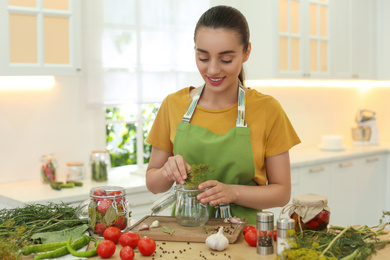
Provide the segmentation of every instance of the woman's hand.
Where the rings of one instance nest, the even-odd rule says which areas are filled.
[[[191,167],[184,159],[181,155],[176,155],[168,158],[162,169],[162,176],[166,179],[171,181],[180,183],[182,186],[184,183],[184,181],[187,177],[187,173],[191,168]]]
[[[203,203],[207,203],[208,202],[212,205],[224,204],[228,204],[234,201],[236,197],[235,190],[233,185],[227,185],[215,180],[210,180],[200,184],[198,187],[200,191],[201,190],[207,188],[209,188],[208,189],[197,196],[198,200],[199,200]]]

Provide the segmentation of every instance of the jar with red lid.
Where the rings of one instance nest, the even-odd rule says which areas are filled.
[[[325,231],[329,223],[330,217],[330,210],[327,204],[327,197],[321,195],[313,194],[305,194],[303,195],[295,196],[292,201],[293,203],[290,208],[289,213],[290,218],[295,219],[295,229],[297,233],[304,230]]]

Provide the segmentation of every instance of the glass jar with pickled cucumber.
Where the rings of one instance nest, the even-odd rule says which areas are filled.
[[[99,182],[106,181],[108,177],[108,173],[111,167],[111,164],[109,152],[106,150],[94,150],[96,151],[92,151],[91,156],[90,163],[91,161],[90,167],[91,165],[91,174],[92,180]]]

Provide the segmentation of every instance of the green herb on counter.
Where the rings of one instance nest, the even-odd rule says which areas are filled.
[[[299,259],[304,256],[307,260],[314,259],[329,259],[334,260],[338,259],[351,260],[356,259],[363,260],[367,259],[386,243],[390,243],[390,239],[379,239],[378,236],[388,233],[383,231],[386,226],[390,224],[383,221],[384,217],[387,213],[384,213],[379,225],[373,227],[369,227],[365,225],[361,226],[353,227],[330,226],[329,231],[319,231],[305,230],[296,234],[296,242],[292,242],[292,248],[283,251],[283,255],[288,259]]]
[[[166,226],[163,226],[162,229],[163,232],[166,233],[170,234],[171,236],[175,231],[175,230],[170,228]]]
[[[43,244],[59,242],[66,242],[69,236],[73,236],[76,239],[82,236],[83,232],[84,234],[88,229],[89,228],[87,224],[83,224],[78,226],[65,229],[57,231],[49,232],[36,233],[31,236],[32,240],[36,241],[36,240]]]
[[[31,237],[33,234],[41,232],[51,232],[66,229],[88,223],[88,221],[79,219],[76,214],[76,209],[65,203],[56,204],[51,202],[45,205],[41,204],[26,204],[23,208],[5,209],[0,209],[0,259],[15,259],[15,256],[18,251],[25,246],[33,244]]]

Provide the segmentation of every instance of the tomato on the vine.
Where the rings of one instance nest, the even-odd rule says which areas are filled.
[[[102,258],[108,258],[112,256],[115,252],[116,248],[116,245],[110,240],[102,240],[98,245],[96,249],[98,255]]]
[[[129,246],[133,248],[134,249],[138,246],[138,242],[140,239],[139,235],[137,233],[131,232],[126,232],[122,234],[119,239],[120,244],[124,247],[125,246]]]
[[[243,231],[244,236],[247,232],[247,231],[252,229],[256,230],[256,227],[249,225],[245,227]]]
[[[122,234],[120,229],[119,228],[114,226],[110,226],[104,230],[103,235],[104,239],[109,240],[110,240],[116,244],[117,242],[118,244],[119,239]]]
[[[138,249],[140,253],[144,256],[148,256],[152,255],[155,251],[156,247],[156,243],[155,242],[152,238],[145,236],[139,240],[138,243]]]
[[[134,258],[134,254],[135,256],[133,248],[130,247],[130,246],[127,246],[123,247],[120,251],[120,256],[121,260],[133,260]]]
[[[257,234],[256,229],[248,229],[246,233],[244,238],[245,240],[250,246],[255,247],[257,244]]]

